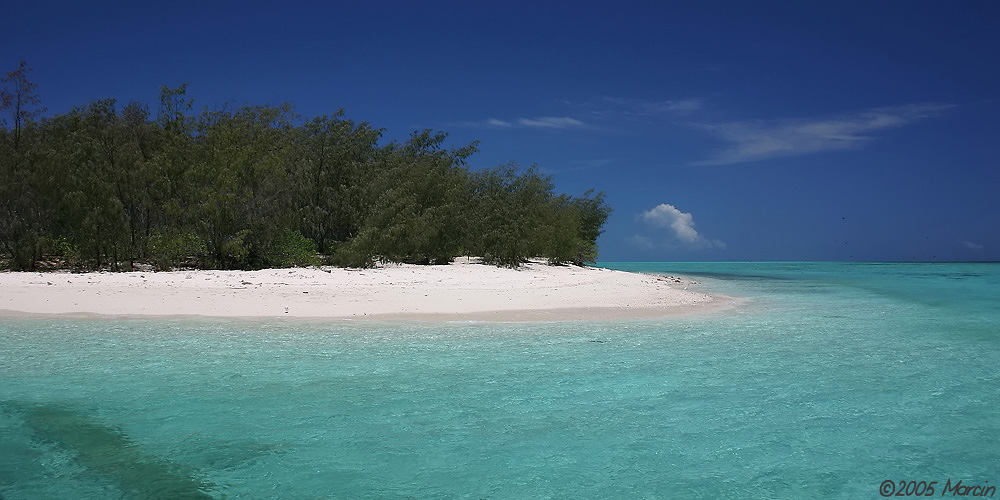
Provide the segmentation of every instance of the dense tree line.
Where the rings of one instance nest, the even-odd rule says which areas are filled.
[[[318,264],[367,267],[381,262],[446,263],[461,255],[475,255],[492,264],[515,267],[533,257],[546,257],[550,263],[587,263],[597,259],[596,241],[610,212],[602,193],[588,192],[579,198],[555,193],[551,178],[532,167],[523,171],[512,165],[483,170],[472,170],[467,163],[477,144],[448,150],[444,132],[417,131],[404,143],[379,144],[383,131],[345,118],[343,112],[305,120],[289,106],[246,106],[194,112],[184,87],[162,88],[155,116],[141,103],[118,104],[114,99],[101,100],[46,119],[34,86],[24,62],[3,79],[0,104],[0,258],[13,270],[35,269],[43,259],[56,259],[74,267],[131,270],[136,262],[153,263],[159,270],[183,266],[240,269]]]

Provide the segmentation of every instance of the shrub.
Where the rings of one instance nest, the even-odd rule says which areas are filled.
[[[277,267],[308,266],[317,266],[321,264],[320,259],[317,254],[318,247],[315,241],[304,236],[298,231],[286,229],[279,232],[272,244],[272,249],[268,256],[268,260]]]
[[[205,254],[205,243],[193,233],[183,232],[155,233],[150,240],[150,250],[154,265],[157,270],[166,271],[176,268],[182,263]]]

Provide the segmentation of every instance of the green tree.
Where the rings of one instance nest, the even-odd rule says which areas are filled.
[[[603,194],[589,191],[581,197],[556,195],[551,177],[532,167],[522,171],[515,164],[471,172],[468,161],[478,144],[449,149],[445,132],[415,131],[406,142],[378,146],[382,131],[344,118],[343,111],[301,122],[290,106],[245,106],[204,111],[194,116],[185,85],[174,88],[163,86],[155,119],[140,102],[120,107],[114,99],[99,100],[37,123],[39,101],[23,61],[18,70],[7,74],[0,93],[0,251],[13,269],[32,269],[43,254],[55,254],[77,265],[128,271],[138,261],[154,263],[161,270],[183,265],[242,269],[316,264],[319,251],[339,265],[372,265],[379,262],[445,263],[462,254],[479,255],[487,263],[515,268],[533,257],[545,257],[552,264],[593,262],[597,256],[597,240],[610,213]]]
[[[138,216],[140,192],[134,182],[138,161],[136,148],[130,142],[113,98],[94,102],[84,108],[78,108],[51,121],[48,131],[55,147],[45,151],[46,170],[56,183],[52,191],[58,192],[57,217],[58,231],[69,239],[79,251],[82,258],[95,268],[107,265],[118,271],[125,262],[129,271],[135,255],[129,228],[134,225],[129,219],[130,211]]]
[[[447,135],[424,130],[414,133],[405,144],[392,144],[382,149],[367,170],[368,183],[362,193],[367,209],[363,213],[361,226],[357,236],[339,252],[339,261],[351,265],[371,265],[377,261],[420,263],[448,263],[461,252],[465,223],[462,214],[468,203],[468,178],[465,160],[476,151],[476,143],[460,148],[448,150],[442,147]]]
[[[484,262],[506,267],[518,267],[528,259],[545,253],[545,220],[552,192],[551,178],[541,175],[534,166],[520,175],[515,163],[481,171],[473,175],[470,209],[472,224],[466,246],[475,255],[479,255]]]
[[[17,152],[25,128],[44,112],[44,108],[40,106],[41,100],[37,93],[37,84],[28,80],[27,75],[32,69],[22,60],[19,64],[18,69],[7,73],[0,81],[4,85],[0,92],[0,109],[9,114],[12,133],[13,149]],[[5,129],[8,125],[6,115],[0,123]]]
[[[605,200],[605,194],[591,189],[584,193],[582,197],[573,199],[572,204],[578,215],[580,223],[580,244],[572,261],[579,265],[596,262],[598,255],[597,239],[603,232],[603,227],[612,212],[612,208]]]
[[[290,185],[284,163],[294,116],[288,104],[276,107],[264,106],[244,106],[233,112],[227,110],[205,111],[199,118],[191,177],[198,202],[194,213],[213,264],[225,268],[255,268],[269,265],[268,252],[280,230],[292,226],[289,216]]]
[[[185,263],[192,263],[205,258],[208,248],[200,230],[199,209],[201,188],[194,179],[193,171],[196,166],[196,146],[194,138],[197,127],[195,117],[191,115],[193,100],[186,97],[186,83],[174,88],[161,85],[157,117],[153,129],[157,132],[158,141],[149,162],[152,180],[150,191],[156,210],[150,215],[151,229],[149,245],[150,257],[160,269],[169,269]]]
[[[20,61],[19,67],[0,80],[0,173],[0,243],[5,253],[10,256],[10,266],[17,270],[34,268],[36,260],[40,257],[43,225],[46,218],[45,205],[39,198],[38,187],[38,178],[35,171],[37,140],[37,127],[35,121],[45,110],[41,107],[36,84],[28,79],[28,74],[31,70],[24,61]]]
[[[301,233],[316,242],[320,252],[329,253],[335,245],[346,242],[357,234],[360,213],[364,210],[360,186],[367,181],[363,175],[367,165],[373,161],[381,131],[372,128],[366,123],[357,124],[343,118],[344,114],[342,109],[331,116],[317,117],[292,131],[293,141],[287,163],[290,180],[295,187],[292,203]]]

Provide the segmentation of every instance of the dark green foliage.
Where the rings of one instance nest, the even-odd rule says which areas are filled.
[[[541,255],[541,233],[543,229],[543,214],[538,211],[551,195],[552,184],[548,178],[539,176],[535,169],[530,169],[523,175],[518,175],[516,166],[508,165],[475,173],[472,182],[472,220],[467,245],[470,252],[481,257],[484,262],[506,267],[518,267],[530,257]]]
[[[601,193],[588,192],[579,198],[555,194],[552,179],[532,167],[523,172],[513,165],[472,172],[467,163],[477,144],[449,150],[445,145],[447,134],[425,130],[416,132],[404,143],[377,144],[383,131],[344,118],[343,111],[303,121],[288,105],[226,107],[194,114],[184,86],[162,89],[155,118],[138,102],[121,106],[113,99],[101,100],[40,122],[39,99],[23,65],[3,79],[0,131],[0,260],[13,269],[33,269],[41,262],[59,261],[67,266],[130,271],[138,261],[163,270],[191,266],[234,269],[330,264],[363,267],[385,262],[443,264],[460,255],[477,255],[490,264],[516,268],[530,258],[543,257],[553,264],[593,262],[597,255],[596,241],[610,212]]]
[[[189,232],[180,232],[174,229],[168,229],[163,232],[159,232],[152,235],[149,242],[149,257],[158,270],[170,270],[175,268],[188,266],[199,260],[206,252],[203,240],[193,233]]]
[[[318,248],[316,242],[304,236],[300,232],[289,229],[282,229],[274,240],[268,254],[273,264],[279,267],[291,267],[314,266],[322,264],[317,253]]]
[[[514,164],[478,172],[472,175],[469,213],[471,222],[466,247],[470,253],[481,256],[484,262],[506,267],[516,267],[533,257],[546,257],[551,264],[572,263],[580,265],[596,261],[597,255],[596,239],[602,232],[601,228],[612,210],[603,200],[603,193],[594,194],[589,190],[581,199],[564,195],[556,196],[551,178],[541,174],[534,166],[520,174]]]
[[[206,243],[210,265],[227,269],[257,268],[275,264],[267,253],[278,233],[292,224],[289,203],[291,191],[284,166],[293,118],[290,105],[277,107],[243,107],[232,112],[225,110],[204,112],[198,122],[192,166],[188,173],[197,202],[190,210],[192,220],[197,221],[198,231]]]
[[[40,99],[36,93],[37,84],[29,81],[26,74],[31,71],[22,60],[17,70],[7,73],[0,81],[0,252],[6,254],[10,267],[16,270],[34,269],[36,261],[40,258],[43,227],[48,215],[46,208],[49,204],[39,198],[39,180],[34,170],[39,146],[37,128],[33,120],[45,110],[39,107]]]
[[[556,199],[552,213],[557,217],[550,231],[553,236],[552,245],[545,254],[549,256],[550,263],[560,263],[567,262],[579,265],[596,262],[598,254],[596,240],[603,231],[602,227],[611,213],[611,208],[604,200],[604,193],[588,190],[581,198],[574,198],[563,195]]]
[[[466,229],[464,215],[469,206],[468,173],[464,166],[465,159],[475,151],[475,145],[456,150],[446,150],[441,147],[447,135],[425,131],[412,134],[409,141],[402,145],[392,144],[382,149],[368,170],[362,196],[367,202],[359,217],[360,229],[356,237],[342,248],[341,258],[353,265],[371,265],[378,261],[438,264],[449,263],[462,252],[462,236]]]
[[[292,205],[297,224],[303,234],[317,243],[320,252],[330,254],[333,246],[351,239],[357,234],[360,215],[365,208],[359,187],[363,183],[366,167],[373,161],[381,131],[373,129],[366,123],[357,124],[344,118],[342,109],[332,116],[317,117],[292,131],[292,144],[286,162],[289,178],[294,187]]]

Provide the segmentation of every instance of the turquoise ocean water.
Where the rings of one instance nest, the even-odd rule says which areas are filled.
[[[510,324],[471,323],[421,324],[339,322],[131,319],[0,319],[0,495],[3,499],[226,498],[878,498],[882,481],[938,481],[936,497],[946,482],[1000,487],[1000,264],[724,263],[621,263],[606,267],[695,277],[699,289],[750,299],[735,309],[707,316],[611,322]]]

